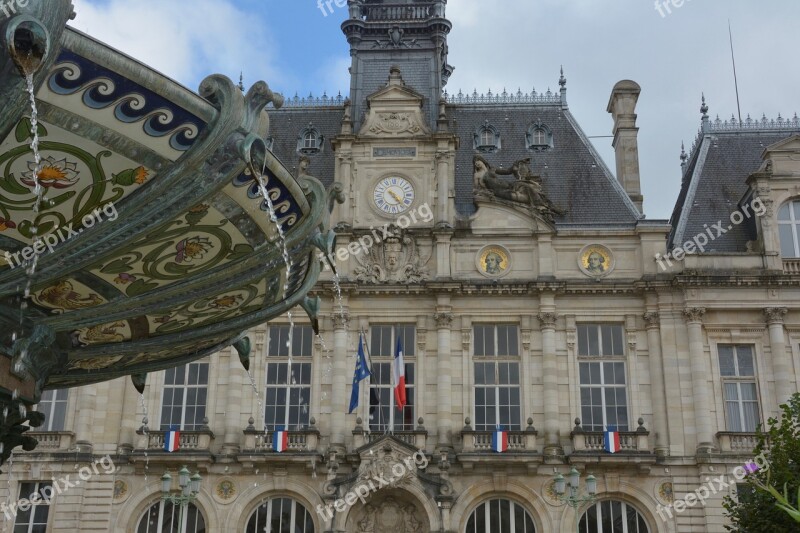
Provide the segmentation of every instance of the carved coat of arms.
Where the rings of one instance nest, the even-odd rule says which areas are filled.
[[[423,257],[415,239],[394,226],[390,226],[387,232],[390,236],[379,243],[372,246],[367,253],[362,253],[355,256],[359,265],[354,272],[358,282],[377,284],[384,283],[397,283],[412,284],[427,280],[430,276],[426,267],[431,255],[430,251]]]

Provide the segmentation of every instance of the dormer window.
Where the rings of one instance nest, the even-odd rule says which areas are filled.
[[[324,138],[312,124],[309,124],[308,127],[303,130],[298,137],[298,152],[305,154],[315,154],[321,151],[323,144]]]
[[[500,135],[494,126],[491,125],[487,119],[482,126],[475,131],[474,136],[474,149],[480,152],[487,153],[493,153],[499,150],[500,146]]]
[[[780,209],[778,215],[778,224],[782,258],[787,259],[800,258],[800,200],[796,200],[785,203]]]
[[[540,121],[538,121],[530,127],[526,135],[526,145],[529,150],[538,151],[544,151],[553,148],[553,137],[552,132],[549,127],[548,127]]]

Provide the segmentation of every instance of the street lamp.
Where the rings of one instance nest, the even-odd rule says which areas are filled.
[[[176,494],[172,494],[172,477],[167,470],[161,477],[162,487],[161,491],[162,493],[161,499],[174,505],[179,507],[179,513],[178,532],[182,532],[182,520],[188,504],[196,500],[200,489],[202,478],[198,472],[190,476],[190,472],[185,465],[178,472],[178,482],[180,489],[180,493]]]
[[[562,474],[558,473],[554,476],[554,488],[557,496],[560,501],[564,502],[577,511],[578,507],[585,503],[590,503],[596,501],[597,487],[596,477],[590,474],[586,479],[586,495],[579,495],[580,474],[574,466],[565,478]],[[580,522],[578,518],[578,530],[579,532]]]

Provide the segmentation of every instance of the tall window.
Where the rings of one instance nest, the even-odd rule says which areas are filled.
[[[68,398],[68,389],[45,390],[37,407],[37,411],[45,415],[45,424],[35,430],[39,431],[51,431],[56,432],[65,430],[66,414]]]
[[[538,128],[534,130],[532,138],[533,145],[540,146],[547,145],[547,133],[542,129]]]
[[[315,132],[309,131],[304,134],[303,145],[304,149],[315,149],[317,146],[317,136]]]
[[[311,513],[300,503],[290,498],[273,498],[264,502],[252,512],[248,521],[245,533],[315,533],[314,525]]]
[[[780,209],[778,215],[778,223],[782,257],[787,258],[800,258],[800,201],[796,200],[784,204]]]
[[[495,499],[481,504],[472,512],[467,523],[466,533],[535,533],[535,527],[531,515],[519,504],[509,500],[501,499]]]
[[[601,501],[589,508],[581,518],[578,529],[579,533],[649,533],[649,529],[642,515],[632,505],[619,501]]]
[[[289,342],[290,326],[270,326],[269,333],[267,375],[265,424],[268,430],[273,431],[279,427],[289,430],[297,430],[307,428],[310,420],[311,379],[313,344],[313,334],[311,326],[294,326],[292,333],[291,343]],[[289,355],[291,346],[291,362]]]
[[[475,402],[475,429],[479,431],[490,431],[500,426],[508,430],[516,431],[521,429],[518,326],[514,325],[475,325],[473,331],[474,340]]]
[[[487,128],[481,130],[480,139],[480,145],[484,147],[489,147],[495,145],[495,135],[493,131]]]
[[[45,533],[47,529],[48,519],[50,507],[49,503],[55,493],[50,482],[22,482],[20,485],[19,500],[25,499],[29,500],[31,504],[28,509],[24,511],[18,508],[14,525],[13,533]]]
[[[207,533],[204,517],[198,508],[192,502],[185,506],[176,506],[171,503],[162,500],[153,504],[145,513],[140,520],[137,528],[136,533]]]
[[[372,326],[370,332],[370,354],[372,375],[370,379],[370,431],[409,431],[415,428],[415,364],[413,360],[415,356],[415,326],[405,326]],[[406,404],[402,410],[397,408],[392,381],[392,368],[398,336],[401,340],[405,366]]]
[[[614,429],[618,431],[629,431],[629,422],[627,400],[626,371],[624,358],[623,327],[619,325],[582,324],[577,326],[582,426],[586,431],[603,431],[607,429]]]
[[[196,362],[166,370],[161,413],[161,430],[169,430],[173,425],[184,431],[200,430],[203,426],[203,420],[206,416],[209,368],[209,362]]]
[[[728,431],[737,432],[755,432],[760,420],[754,361],[754,350],[752,345],[718,345],[720,371],[723,381],[726,418]]]

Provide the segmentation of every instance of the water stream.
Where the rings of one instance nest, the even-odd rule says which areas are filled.
[[[143,412],[142,427],[142,431],[145,437],[146,444],[144,450],[145,463],[144,474],[144,485],[147,486],[147,479],[149,468],[149,457],[148,453],[149,447],[149,429],[148,425],[149,421],[148,412],[143,392],[140,396],[140,402]]]

